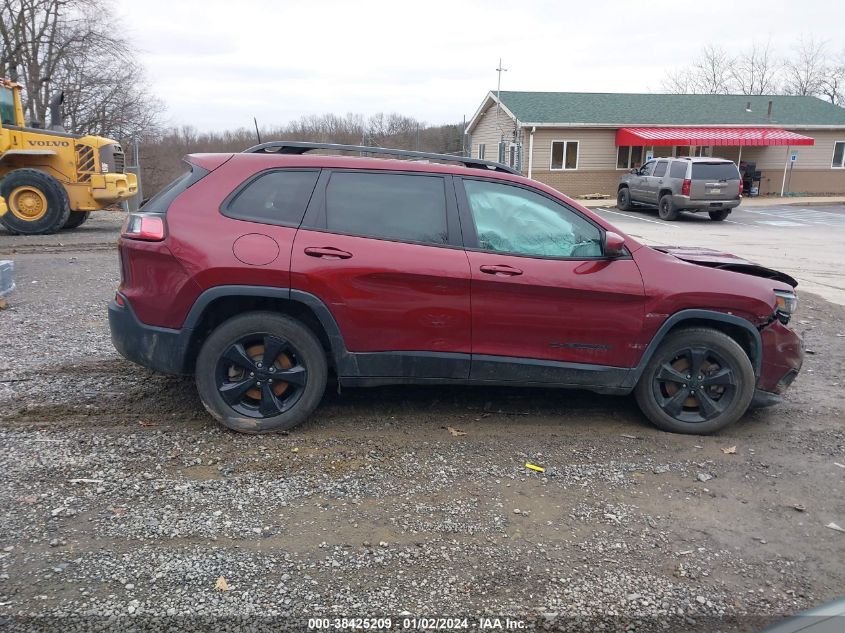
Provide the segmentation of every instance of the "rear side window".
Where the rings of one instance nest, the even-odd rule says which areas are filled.
[[[140,207],[140,211],[147,213],[165,214],[169,207],[176,197],[182,193],[209,173],[206,169],[188,163],[189,170],[180,176],[149,199]]]
[[[686,177],[687,163],[676,161],[671,164],[670,171],[670,177],[673,178],[683,179]]]
[[[739,180],[739,173],[735,164],[729,163],[694,163],[692,166],[692,179],[699,180]]]
[[[668,165],[668,161],[658,161],[656,166],[654,170],[653,176],[657,177],[661,177],[665,175],[667,170]]]
[[[326,215],[327,229],[333,232],[400,241],[436,244],[446,244],[448,238],[444,178],[434,176],[341,172],[332,174],[326,190]]]
[[[319,170],[279,170],[264,173],[246,184],[226,205],[223,214],[232,218],[286,226],[298,226],[301,222],[319,175]]]

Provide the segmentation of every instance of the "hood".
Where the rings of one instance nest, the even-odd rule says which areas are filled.
[[[650,248],[666,253],[684,261],[708,267],[751,275],[783,282],[793,287],[797,287],[798,283],[794,278],[782,272],[765,267],[735,255],[710,249],[697,247],[665,246],[654,246]]]

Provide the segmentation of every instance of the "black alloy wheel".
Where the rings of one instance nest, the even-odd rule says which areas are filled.
[[[245,336],[230,345],[220,356],[216,370],[216,383],[219,394],[228,405],[239,414],[255,418],[267,418],[276,416],[289,410],[300,398],[307,384],[308,372],[299,360],[299,355],[290,342],[269,334]]]
[[[712,350],[702,346],[691,346],[678,352],[675,357],[662,363],[652,382],[653,395],[661,409],[668,415],[677,420],[694,423],[706,422],[723,413],[730,405],[737,393],[737,380],[731,364]]]

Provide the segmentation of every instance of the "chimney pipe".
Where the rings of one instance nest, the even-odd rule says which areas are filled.
[[[65,132],[61,114],[61,105],[64,100],[64,95],[63,91],[55,92],[49,102],[50,116],[51,118],[49,130],[60,132]]]
[[[770,100],[768,102],[767,119],[770,124],[772,120],[772,118],[773,102],[774,101]]]

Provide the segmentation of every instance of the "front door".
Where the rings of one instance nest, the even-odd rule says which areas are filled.
[[[469,372],[470,336],[470,274],[468,260],[460,242],[454,193],[450,177],[426,174],[324,170],[304,221],[295,238],[291,263],[291,288],[313,294],[325,304],[338,324],[346,349],[355,355],[352,373],[362,376],[402,376],[422,378],[466,378]]]
[[[648,178],[651,174],[653,172],[656,161],[648,161],[640,168],[637,174],[632,177],[630,186],[632,198],[637,201],[643,202],[647,200],[646,193],[648,182]]]
[[[573,208],[533,189],[489,180],[464,178],[458,188],[462,227],[472,274],[472,378],[480,380],[512,380],[592,385],[624,377],[625,369],[634,366],[642,352],[639,348],[644,309],[644,289],[639,271],[631,257],[611,260],[601,257],[602,229]]]

